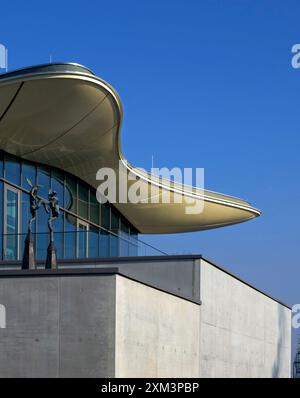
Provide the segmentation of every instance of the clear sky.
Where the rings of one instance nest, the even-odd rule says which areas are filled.
[[[240,225],[204,232],[165,236],[143,236],[144,240],[170,253],[201,253],[265,291],[292,305],[300,302],[299,232],[300,228],[300,186],[299,182],[300,162],[300,127],[299,118],[300,96],[300,70],[291,67],[291,46],[300,42],[300,1],[236,0],[213,0],[83,1],[52,1],[50,2],[32,1],[28,2],[12,1],[1,4],[0,27],[0,42],[9,48],[9,70],[30,65],[52,61],[71,61],[87,65],[98,75],[113,85],[120,95],[124,106],[124,120],[122,132],[123,151],[126,158],[139,167],[150,168],[153,154],[155,167],[205,167],[205,188],[245,198],[264,212],[260,218]]]

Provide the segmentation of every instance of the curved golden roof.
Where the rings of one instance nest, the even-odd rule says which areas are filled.
[[[139,170],[125,161],[120,148],[120,133],[122,118],[122,107],[119,97],[113,88],[86,68],[76,64],[51,64],[18,70],[0,75],[0,148],[22,158],[60,168],[80,178],[95,188],[100,184],[96,179],[96,171],[102,167],[109,167],[118,170],[120,161],[121,165],[120,172],[127,174],[129,170],[138,178],[146,192],[144,200],[140,203],[114,203],[120,212],[142,233],[171,233],[204,230],[238,223],[260,216],[260,211],[254,208],[246,201],[210,191],[201,191],[191,187],[168,183]],[[174,196],[188,198],[205,205],[199,214],[187,214],[185,201],[174,203]],[[149,187],[152,182],[156,188],[157,203],[151,203],[151,193]],[[167,193],[171,195],[171,203],[162,203],[162,197]],[[133,184],[129,182],[128,189]]]

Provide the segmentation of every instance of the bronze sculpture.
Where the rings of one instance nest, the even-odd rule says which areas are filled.
[[[53,221],[59,217],[60,213],[58,198],[56,191],[49,190],[48,196],[48,200],[45,207],[46,212],[49,214],[48,221],[48,226],[50,233],[50,241],[47,250],[46,269],[57,269],[57,262],[56,249],[54,241],[53,232]]]
[[[48,222],[48,226],[50,233],[50,241],[53,241],[53,221],[57,219],[59,217],[60,213],[58,198],[56,191],[49,190],[48,197],[48,201],[46,204],[45,209],[46,211],[49,215]]]
[[[41,204],[44,204],[45,207],[45,201],[42,199],[38,197],[38,189],[42,186],[37,184],[33,185],[31,181],[27,177],[26,179],[31,188],[30,193],[29,191],[30,199],[30,208],[31,218],[29,221],[28,225],[28,229],[32,234],[32,224],[36,219],[37,210],[40,208]]]
[[[56,248],[54,243],[53,228],[53,222],[58,218],[60,214],[60,210],[58,197],[56,192],[50,189],[48,195],[48,200],[42,198],[38,196],[38,189],[43,186],[38,184],[34,185],[32,183],[27,177],[26,179],[28,183],[31,188],[29,192],[30,200],[30,211],[31,217],[28,223],[28,230],[25,242],[22,265],[22,269],[36,269],[36,264],[34,250],[34,241],[32,235],[32,226],[34,221],[36,220],[37,212],[42,204],[48,216],[48,227],[50,234],[50,241],[47,250],[46,268],[55,269],[57,266],[56,252]]]
[[[31,217],[28,223],[28,229],[25,241],[24,248],[22,263],[22,269],[36,269],[34,242],[32,234],[32,225],[36,218],[37,212],[44,200],[38,197],[38,189],[41,185],[33,185],[31,181],[27,177],[26,179],[28,184],[31,188],[29,193],[30,199],[30,211]]]

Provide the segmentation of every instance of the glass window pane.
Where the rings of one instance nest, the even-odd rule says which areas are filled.
[[[120,256],[128,256],[129,254],[129,241],[125,238],[127,238],[124,233],[120,232],[125,236],[120,236],[119,241],[120,252]]]
[[[24,244],[26,237],[26,233],[27,235],[29,221],[31,217],[30,210],[30,199],[29,194],[23,192],[21,198],[21,215],[22,219],[21,234],[22,232],[21,239],[21,254],[23,254],[24,248]],[[35,231],[35,224],[33,221],[32,226],[32,230]]]
[[[129,235],[129,226],[127,221],[123,218],[121,218],[121,231],[127,235]]]
[[[65,208],[70,211],[76,214],[77,214],[77,184],[75,179],[68,175],[66,175],[65,197]]]
[[[48,233],[42,232],[44,233],[40,233],[36,234],[36,259],[39,260],[45,260],[47,256],[47,250],[49,243],[49,241],[50,237]]]
[[[99,225],[100,213],[100,205],[97,200],[96,196],[96,192],[94,190],[90,189],[90,221],[98,225]]]
[[[39,165],[37,175],[37,183],[40,185],[38,193],[42,198],[47,199],[50,187],[50,176],[49,172],[47,168],[41,167]]]
[[[3,245],[2,247],[3,241],[3,221],[2,223],[3,217],[3,183],[4,182],[0,181],[0,260],[2,260],[3,256]]]
[[[64,235],[65,240],[64,257],[67,258],[76,258],[76,219],[74,216],[70,215],[67,213],[65,213],[65,237]]]
[[[89,244],[89,250],[88,254],[89,258],[95,258],[99,256],[99,251],[98,253],[99,245],[99,229],[93,226],[90,226],[89,235],[89,240],[88,238]]]
[[[20,164],[16,159],[11,157],[5,156],[5,178],[9,181],[19,186],[20,186],[20,181],[21,171]]]
[[[54,240],[57,252],[57,258],[63,258],[63,213],[62,210],[58,218],[55,220],[53,222]]]
[[[36,183],[36,168],[35,166],[31,164],[26,162],[22,162],[22,187],[26,189],[26,190],[30,190],[31,188],[30,184],[28,183],[27,178],[31,183],[33,185],[37,184]]]
[[[110,256],[118,256],[119,254],[119,237],[115,235],[111,234],[110,237]]]
[[[110,228],[110,208],[108,204],[106,203],[101,205],[101,226],[104,228],[109,230]]]
[[[77,238],[77,254],[78,258],[85,258],[87,257],[88,239],[88,226],[80,223],[80,221],[78,221]]]
[[[3,155],[3,151],[0,151],[0,177],[1,177],[5,176],[3,174],[4,167],[3,166],[3,160],[4,156]]]
[[[6,226],[5,237],[6,241],[5,250],[5,259],[13,260],[18,259],[18,243],[19,235],[18,237],[19,229],[18,231],[19,219],[19,213],[18,208],[19,204],[18,193],[7,188],[6,193],[6,215],[5,222]]]
[[[138,241],[136,239],[132,239],[130,240],[129,249],[129,256],[137,256],[138,254]]]
[[[138,239],[138,231],[133,228],[135,227],[131,226],[130,227],[130,235],[132,239]]]
[[[64,174],[62,171],[58,170],[53,170],[51,174],[51,186],[52,190],[56,192],[58,197],[60,207],[64,207]]]
[[[108,257],[109,255],[109,240],[110,236],[108,232],[101,230],[100,233],[100,241],[99,252],[99,256],[104,257]]]
[[[81,182],[79,182],[78,185],[78,215],[87,220],[88,218],[88,210],[89,192],[88,187]]]
[[[3,255],[3,218],[3,183],[4,182],[0,181],[0,236],[0,260],[2,259]]]
[[[41,206],[38,211],[36,217],[36,258],[39,260],[45,260],[47,255],[47,248],[49,244],[50,238],[50,236],[48,230],[48,215],[45,210],[43,206]]]
[[[111,230],[117,233],[118,233],[119,229],[119,215],[115,209],[111,208]]]
[[[121,220],[121,228],[119,232],[120,238],[120,256],[128,256],[129,254],[130,245],[129,240],[130,240],[129,231],[129,226],[126,220],[122,217]]]

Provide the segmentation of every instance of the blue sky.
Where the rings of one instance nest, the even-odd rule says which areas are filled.
[[[205,188],[245,198],[264,212],[261,218],[240,225],[204,232],[165,236],[142,237],[148,242],[170,253],[201,253],[260,288],[291,305],[300,302],[299,234],[300,226],[299,143],[300,70],[291,68],[291,46],[300,42],[299,14],[300,5],[299,1],[235,0],[218,1],[181,0],[61,2],[55,0],[48,3],[11,1],[1,5],[0,28],[0,42],[9,48],[9,70],[48,61],[71,61],[87,65],[98,75],[113,85],[120,94],[124,108],[124,122],[122,132],[123,151],[126,157],[137,166],[150,168],[152,154],[156,167],[205,167]]]

